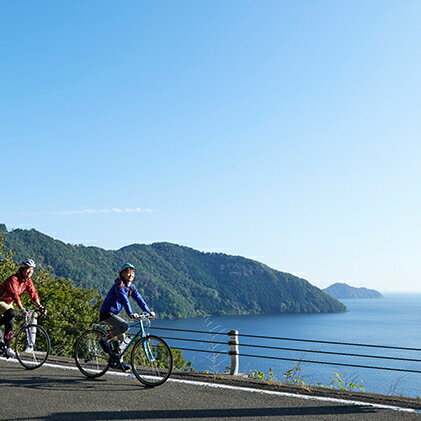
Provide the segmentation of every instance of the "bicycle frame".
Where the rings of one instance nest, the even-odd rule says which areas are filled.
[[[129,323],[129,329],[125,333],[125,335],[131,336],[130,341],[126,343],[125,341],[120,344],[123,348],[122,351],[117,353],[119,358],[120,357],[124,356],[126,352],[139,338],[142,339],[146,338],[147,334],[145,328],[150,326],[150,321],[149,317],[141,315],[139,318]],[[102,331],[104,335],[108,335],[109,331],[109,327],[107,325],[94,323],[91,328]],[[146,344],[145,348],[145,352],[150,362],[154,360],[152,352],[147,341],[143,341],[144,346]],[[118,341],[118,338],[114,338],[110,341]]]

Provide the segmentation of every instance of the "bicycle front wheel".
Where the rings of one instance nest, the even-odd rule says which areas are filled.
[[[173,364],[173,358],[170,348],[164,340],[154,335],[150,335],[140,339],[134,345],[131,355],[131,363],[133,372],[138,380],[147,386],[152,387],[163,384],[167,380],[171,373]]]
[[[28,369],[35,369],[41,367],[47,359],[50,351],[50,340],[49,336],[43,327],[34,324],[30,324],[22,327],[18,332],[15,338],[16,338],[15,348],[16,356],[22,366]]]
[[[90,378],[96,378],[102,376],[109,369],[109,355],[104,352],[100,346],[99,341],[104,335],[102,332],[95,330],[90,330],[83,333],[76,341],[74,351],[74,356],[76,364],[80,371],[86,376]]]

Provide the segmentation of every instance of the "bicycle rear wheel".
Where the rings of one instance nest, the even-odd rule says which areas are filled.
[[[109,369],[109,355],[104,352],[100,346],[99,341],[104,335],[102,332],[95,330],[88,330],[81,335],[76,341],[74,351],[74,356],[76,364],[80,371],[86,376],[90,378],[96,378],[102,376]]]
[[[22,366],[28,369],[35,369],[41,367],[47,359],[50,351],[50,339],[45,329],[41,326],[33,324],[24,325],[18,332],[15,338],[15,347],[16,357]]]
[[[138,380],[147,386],[152,387],[163,384],[167,380],[171,373],[173,364],[173,358],[170,348],[164,340],[154,335],[150,335],[140,339],[134,345],[131,355],[131,364],[133,372]]]

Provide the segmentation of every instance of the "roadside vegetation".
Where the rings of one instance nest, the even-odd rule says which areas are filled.
[[[340,390],[357,391],[364,392],[365,390],[362,380],[358,381],[355,380],[343,379],[338,372],[333,373],[333,378],[326,384],[319,382],[312,384],[304,380],[303,379],[301,374],[302,368],[298,363],[283,373],[281,379],[277,379],[271,367],[266,375],[263,371],[252,370],[249,375],[250,378],[256,379],[275,384],[278,383],[292,384],[307,387],[305,386],[311,387],[312,386]]]

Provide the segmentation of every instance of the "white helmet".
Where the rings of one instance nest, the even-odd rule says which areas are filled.
[[[20,267],[30,267],[35,268],[36,266],[35,262],[33,261],[35,260],[30,259],[26,259],[24,260],[20,263]]]

